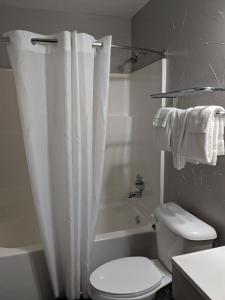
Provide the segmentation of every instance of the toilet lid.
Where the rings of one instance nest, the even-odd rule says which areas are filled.
[[[116,294],[133,294],[142,292],[146,290],[151,290],[160,285],[162,276],[161,274],[150,260],[144,257],[127,257],[125,258],[117,259],[109,262],[103,265],[98,268],[91,274],[90,279],[91,285],[96,289],[100,291],[105,293]]]

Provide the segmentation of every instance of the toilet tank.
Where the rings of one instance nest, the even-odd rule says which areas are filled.
[[[172,272],[172,262],[171,258],[178,255],[183,254],[194,252],[207,249],[212,248],[213,241],[217,236],[215,229],[188,212],[178,205],[172,202],[169,202],[160,206],[155,210],[154,214],[156,221],[156,234],[157,238],[158,258],[169,271]]]

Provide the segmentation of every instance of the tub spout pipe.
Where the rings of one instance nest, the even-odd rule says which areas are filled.
[[[130,198],[142,198],[142,192],[140,191],[136,191],[134,192],[130,192],[128,196]]]

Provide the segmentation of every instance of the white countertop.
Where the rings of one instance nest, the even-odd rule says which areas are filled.
[[[185,276],[199,291],[206,299],[219,300],[225,300],[225,246],[216,248],[206,250],[179,256],[173,257],[173,261],[175,265]]]

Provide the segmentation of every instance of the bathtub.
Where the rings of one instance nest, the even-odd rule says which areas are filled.
[[[143,256],[151,258],[157,258],[156,239],[155,231],[152,226],[154,222],[151,214],[145,216],[144,209],[140,204],[139,206],[140,200],[131,200],[118,203],[101,205],[98,217],[98,220],[96,228],[96,233],[93,252],[92,263],[92,270],[110,260],[127,256]]]
[[[101,240],[118,237],[129,236],[134,234],[152,231],[152,225],[153,223],[151,215],[147,217],[143,214],[141,210],[134,202],[135,201],[130,200],[125,202],[112,204],[106,204],[101,205],[99,212],[97,225],[96,228],[96,241]]]
[[[53,295],[43,249],[39,236],[38,229],[34,215],[15,217],[0,219],[0,299],[9,300],[15,299],[24,300],[46,300],[53,299]],[[103,205],[100,209],[93,250],[91,270],[110,260],[126,256],[140,255],[152,258],[156,257],[155,238],[155,234],[152,228],[152,222],[151,218],[147,218],[137,207],[128,202],[111,205]]]
[[[15,299],[24,300],[46,300],[53,299],[53,295],[49,276],[42,245],[40,241],[38,229],[35,219],[35,216],[23,216],[17,217],[12,215],[11,217],[5,218],[1,218],[0,223],[0,270],[1,268],[0,277],[0,299],[9,300]]]

